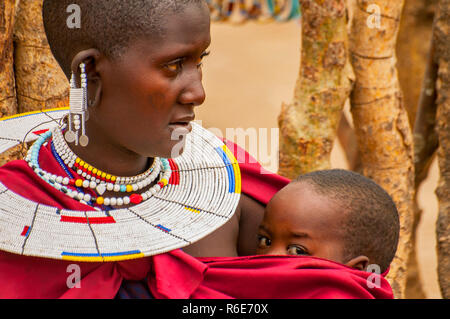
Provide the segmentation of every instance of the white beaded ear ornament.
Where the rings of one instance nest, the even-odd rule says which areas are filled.
[[[72,73],[70,84],[70,109],[68,117],[68,126],[67,130],[65,134],[65,138],[68,143],[72,143],[75,142],[75,146],[79,144],[84,147],[88,145],[89,139],[86,134],[85,129],[85,123],[87,119],[87,78],[85,70],[85,64],[81,62],[80,66],[81,72],[81,88],[76,87],[75,75]],[[80,128],[81,130],[81,137],[80,134]]]

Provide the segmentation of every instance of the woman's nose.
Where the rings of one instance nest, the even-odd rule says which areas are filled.
[[[185,104],[189,104],[194,106],[198,106],[202,104],[205,100],[206,96],[204,88],[202,83],[202,79],[201,70],[196,70],[196,74],[194,74],[187,79],[187,84],[179,99],[180,103]]]

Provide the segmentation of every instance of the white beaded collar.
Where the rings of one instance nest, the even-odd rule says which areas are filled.
[[[109,262],[139,258],[163,253],[189,245],[201,239],[226,223],[233,215],[240,199],[241,187],[241,178],[238,164],[233,155],[220,139],[196,123],[192,123],[193,130],[186,138],[186,146],[182,155],[170,160],[173,170],[173,175],[168,185],[146,201],[133,207],[108,211],[80,211],[62,210],[37,203],[22,197],[9,190],[0,181],[0,250],[23,255],[84,262]],[[0,154],[24,141],[30,142],[36,139],[41,132],[55,127],[68,112],[68,108],[27,113],[0,119]]]

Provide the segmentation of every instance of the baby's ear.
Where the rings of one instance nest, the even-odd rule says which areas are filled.
[[[346,266],[360,270],[365,270],[367,267],[369,263],[369,258],[366,256],[361,255],[352,259],[345,264]]]

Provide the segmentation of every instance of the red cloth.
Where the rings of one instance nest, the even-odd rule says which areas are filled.
[[[276,256],[262,256],[214,258],[195,258],[184,253],[180,249],[168,253],[150,257],[127,261],[108,263],[84,263],[23,256],[0,251],[0,298],[114,298],[123,280],[142,280],[146,278],[151,291],[156,298],[393,298],[392,291],[387,281],[380,276],[381,288],[367,289],[367,277],[372,274],[348,268],[333,262],[310,257]],[[10,189],[26,198],[46,205],[75,210],[86,210],[90,208],[62,194],[36,176],[24,161],[15,161],[0,167],[0,181]],[[262,168],[258,163],[248,163],[248,153],[246,163],[240,163],[242,179],[242,192],[265,204],[281,188],[290,181],[276,174],[261,174]],[[42,168],[62,176],[66,176],[64,171],[53,157],[48,146],[41,151],[40,156]],[[67,282],[74,271],[67,267],[72,264],[79,265],[81,277],[80,288],[68,288]],[[232,143],[226,143],[235,154],[238,149]]]

